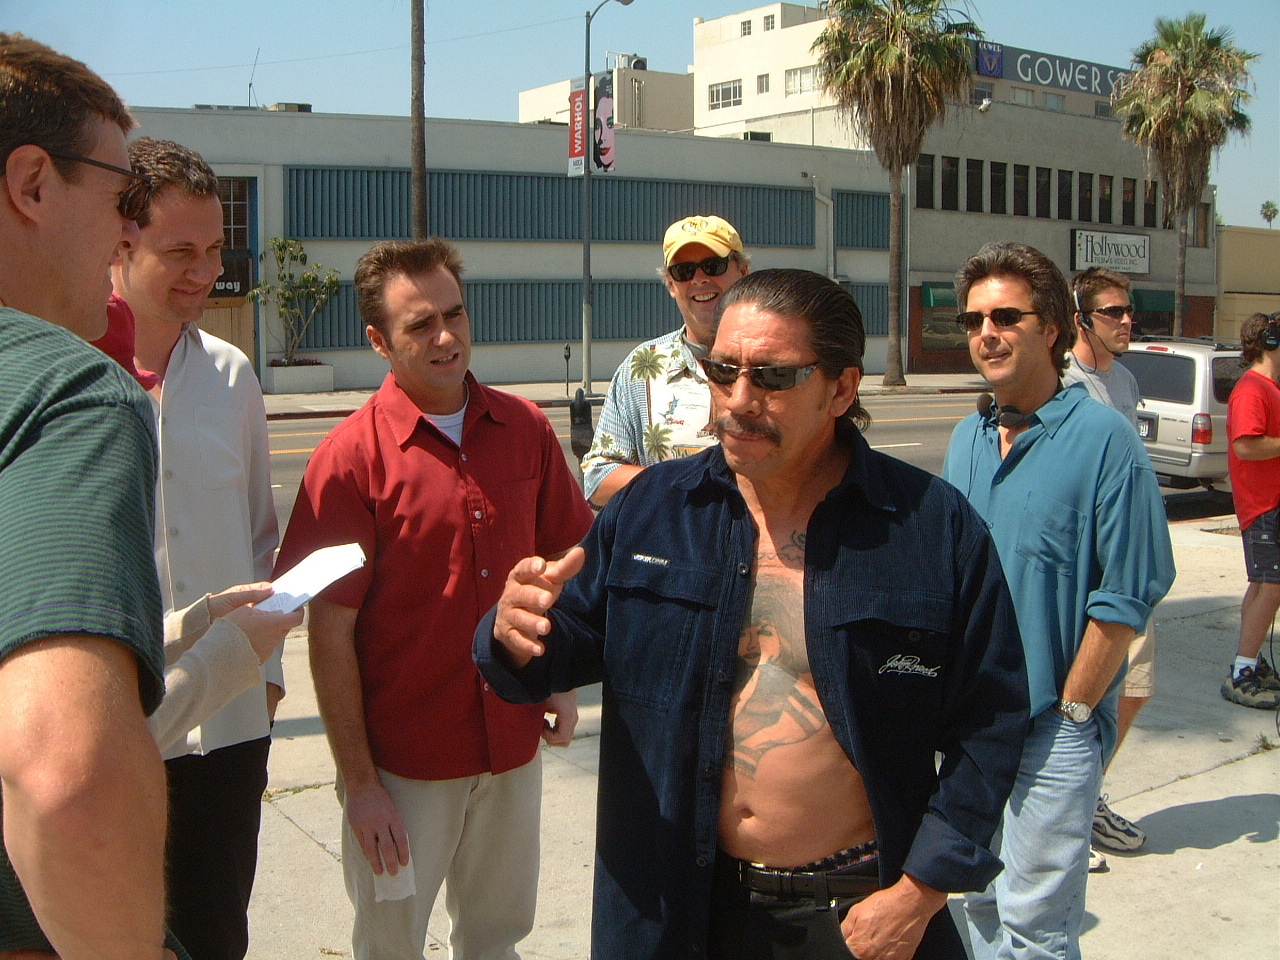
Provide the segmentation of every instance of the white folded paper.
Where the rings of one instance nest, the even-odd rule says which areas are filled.
[[[375,896],[375,902],[403,900],[416,894],[412,856],[411,850],[408,865],[398,866],[398,872],[394,877],[387,871],[385,858],[382,858],[384,869],[381,875],[375,874],[374,878]]]
[[[299,608],[332,583],[349,573],[363,566],[366,559],[358,542],[317,549],[272,583],[275,593],[257,605],[258,609],[270,612],[290,612]]]

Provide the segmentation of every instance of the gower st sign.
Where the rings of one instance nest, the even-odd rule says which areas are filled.
[[[1150,274],[1151,248],[1151,237],[1146,235],[1113,233],[1078,229],[1072,229],[1071,270],[1077,271],[1095,267],[1104,267],[1121,273],[1136,274]]]
[[[1127,72],[1118,68],[1034,51],[1030,51],[981,40],[976,45],[976,71],[979,75],[1085,93],[1108,98],[1112,95],[1114,85]]]

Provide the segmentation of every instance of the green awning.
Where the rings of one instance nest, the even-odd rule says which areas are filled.
[[[1132,303],[1139,311],[1171,313],[1174,311],[1175,297],[1174,290],[1154,290],[1132,289],[1130,295]]]
[[[957,301],[953,282],[923,282],[921,286],[921,301],[923,307],[957,307]]]

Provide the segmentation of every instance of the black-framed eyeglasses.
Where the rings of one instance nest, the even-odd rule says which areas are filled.
[[[732,386],[742,374],[746,374],[753,385],[765,391],[778,391],[790,389],[806,381],[819,366],[817,362],[802,366],[769,365],[752,367],[735,365],[700,357],[700,363],[709,381],[720,386]]]
[[[1097,307],[1087,312],[1094,314],[1100,314],[1113,321],[1119,322],[1126,319],[1131,319],[1134,317],[1136,308],[1131,304],[1113,305],[1105,307]]]
[[[51,150],[46,150],[49,156],[58,159],[90,165],[128,177],[131,181],[119,194],[117,208],[120,215],[126,219],[136,221],[146,207],[152,188],[151,182],[145,177],[131,170],[83,156]]]
[[[710,257],[698,262],[683,262],[670,265],[667,269],[670,276],[678,282],[687,282],[693,279],[697,270],[701,269],[706,276],[713,277],[722,275],[727,271],[731,258],[727,257]]]
[[[985,313],[978,311],[968,311],[960,313],[956,317],[957,324],[969,333],[980,329],[984,321],[988,316],[997,327],[1009,327],[1018,324],[1023,316],[1038,315],[1038,311],[1023,311],[1015,307],[996,307]]]

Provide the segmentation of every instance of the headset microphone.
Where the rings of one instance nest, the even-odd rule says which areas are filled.
[[[1093,330],[1093,321],[1090,313],[1084,311],[1082,308],[1078,288],[1073,293],[1079,326],[1086,330]]]
[[[977,401],[977,410],[984,419],[992,419],[1000,426],[1011,429],[1027,425],[1033,418],[1035,414],[1026,414],[1013,406],[1007,405],[996,408],[992,395],[984,392],[979,397]]]
[[[1280,314],[1272,314],[1268,319],[1268,324],[1261,343],[1262,348],[1267,351],[1274,351],[1280,348]]]

